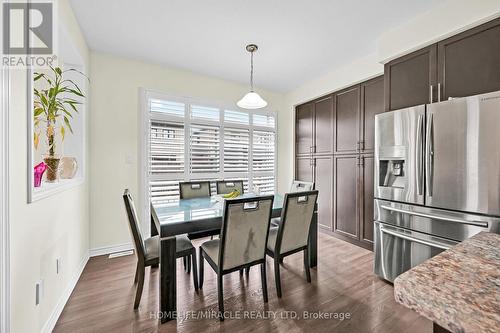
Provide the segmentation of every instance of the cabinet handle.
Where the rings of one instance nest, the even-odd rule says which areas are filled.
[[[430,95],[429,93],[430,97],[430,104],[434,103],[433,102],[433,85],[430,85]]]
[[[442,84],[438,83],[438,88],[437,86],[438,92],[438,102],[441,102],[441,85]]]

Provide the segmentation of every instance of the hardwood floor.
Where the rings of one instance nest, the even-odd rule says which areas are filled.
[[[134,311],[133,306],[135,287],[133,283],[136,261],[135,255],[110,259],[105,256],[91,258],[56,325],[54,332],[227,332],[369,332],[432,332],[432,322],[399,305],[394,301],[392,285],[381,280],[373,274],[373,253],[327,235],[319,234],[318,267],[311,270],[312,284],[305,282],[301,253],[286,258],[281,271],[283,298],[277,299],[272,262],[269,257],[267,264],[269,304],[263,305],[259,267],[252,268],[249,278],[241,277],[238,272],[224,276],[225,309],[235,316],[245,314],[241,311],[248,310],[258,318],[230,319],[220,322],[215,318],[193,318],[193,315],[202,315],[217,310],[216,276],[209,266],[205,263],[205,283],[199,294],[195,293],[191,277],[182,270],[182,261],[178,260],[177,280],[178,284],[178,312],[184,318],[161,325],[155,317],[158,310],[158,269],[147,269],[143,294],[139,309]],[[335,316],[331,319],[304,319],[303,311],[320,314]],[[343,314],[351,318],[338,319]],[[262,319],[262,315],[267,315],[268,319]]]

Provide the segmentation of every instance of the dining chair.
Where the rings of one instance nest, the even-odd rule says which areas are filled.
[[[138,260],[135,275],[134,284],[137,283],[134,305],[134,309],[138,309],[141,300],[144,282],[145,271],[145,267],[159,265],[159,236],[143,239],[139,226],[137,215],[134,202],[129,190],[125,189],[123,196],[124,201],[129,222],[129,227],[133,238],[135,251]],[[187,256],[191,257],[194,263],[196,263],[196,251],[190,240],[185,236],[176,236],[176,258],[186,257]],[[193,265],[193,281],[195,290],[198,291],[198,277],[196,265]],[[151,214],[153,219],[158,223],[158,218],[152,204],[151,206]]]
[[[179,182],[179,193],[180,199],[186,199],[205,198],[211,196],[211,190],[210,181],[192,181],[190,182]],[[188,233],[187,235],[188,239],[192,240],[202,238],[209,237],[213,238],[213,236],[219,234],[220,230],[215,229],[213,230],[204,231],[198,232]],[[184,268],[186,272],[189,272],[191,267],[191,257],[184,258]],[[193,267],[197,263],[193,262]]]
[[[292,183],[290,190],[290,193],[300,192],[307,191],[311,191],[315,189],[315,183],[313,182],[309,182],[294,180]],[[271,220],[271,226],[274,227],[278,227],[279,223],[280,223],[281,217],[276,217]]]
[[[313,191],[315,188],[315,183],[313,182],[307,182],[295,180],[292,183],[290,190],[291,193],[299,192],[304,191]]]
[[[240,194],[244,194],[244,189],[243,180],[224,180],[222,181],[218,181],[216,182],[216,186],[217,194],[221,195],[222,194],[226,194],[230,193],[234,190],[238,190]]]
[[[268,302],[266,271],[266,245],[268,241],[269,225],[274,196],[261,196],[251,198],[229,199],[224,202],[224,208],[221,234],[220,238],[207,241],[202,244],[199,249],[200,289],[203,285],[204,273],[204,260],[208,262],[217,275],[218,304],[219,308],[219,320],[224,320],[223,275],[256,265],[260,265],[263,295],[264,303]]]
[[[278,227],[270,227],[266,253],[274,259],[274,267],[276,287],[278,297],[281,298],[282,294],[280,275],[280,264],[283,258],[298,252],[303,251],[303,259],[307,282],[311,282],[308,254],[310,228],[318,196],[318,190],[312,191],[290,193],[286,194],[284,200],[281,217],[281,222]]]

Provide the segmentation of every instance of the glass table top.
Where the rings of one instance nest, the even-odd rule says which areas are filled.
[[[159,220],[161,224],[170,223],[176,223],[222,217],[223,211],[223,204],[224,200],[219,196],[211,196],[213,197],[186,199],[179,200],[174,202],[153,204],[154,207]],[[283,205],[283,197],[280,195],[274,195],[273,210],[281,209]],[[239,198],[257,197],[254,194],[242,194]]]

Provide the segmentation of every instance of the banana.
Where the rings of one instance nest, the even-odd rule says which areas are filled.
[[[239,196],[240,194],[241,193],[237,190],[234,190],[230,192],[231,193],[225,194],[223,196],[223,198],[228,199],[235,198]]]

